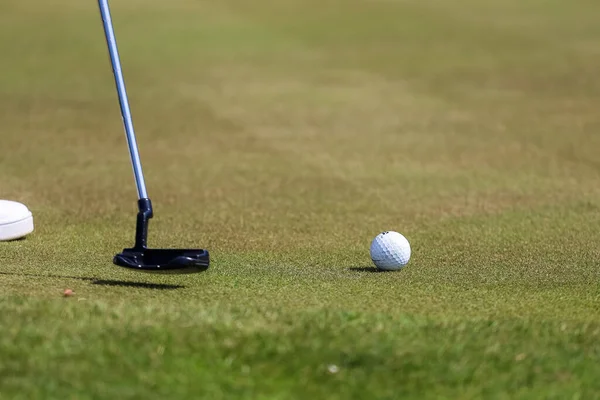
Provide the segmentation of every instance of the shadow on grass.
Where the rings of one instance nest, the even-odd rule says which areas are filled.
[[[169,290],[181,288],[186,287],[182,285],[160,284],[149,283],[139,282],[123,281],[105,280],[92,280],[92,284],[97,285],[111,286],[130,287],[150,289],[163,290]]]
[[[67,276],[59,275],[43,275],[20,273],[0,272],[0,275],[29,277],[42,278],[65,279],[71,279],[91,282],[91,283],[95,285],[112,286],[131,287],[148,289],[159,290],[170,290],[184,288],[186,287],[182,285],[160,284],[142,282],[110,280],[105,280],[88,277]]]
[[[360,272],[377,273],[381,273],[386,272],[378,269],[374,267],[350,267],[349,270],[353,272]]]

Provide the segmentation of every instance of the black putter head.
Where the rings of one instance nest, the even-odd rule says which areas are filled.
[[[136,242],[133,248],[124,249],[121,253],[116,254],[113,261],[116,265],[132,269],[143,272],[171,274],[180,274],[195,273],[205,271],[209,266],[209,255],[208,251],[200,249],[149,249],[146,247],[147,237],[148,221],[153,215],[151,203],[149,199],[141,199],[138,201],[139,211],[137,216],[136,235]]]
[[[209,268],[209,255],[206,250],[196,249],[139,249],[132,248],[125,249],[114,257],[114,263],[119,266],[133,269],[144,272],[172,274],[180,274],[202,272]]]

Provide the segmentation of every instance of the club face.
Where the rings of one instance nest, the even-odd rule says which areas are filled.
[[[204,271],[209,268],[209,254],[206,250],[196,249],[124,249],[122,253],[115,255],[114,259],[114,263],[119,266],[132,269],[143,272],[169,274],[183,274],[196,273]]]

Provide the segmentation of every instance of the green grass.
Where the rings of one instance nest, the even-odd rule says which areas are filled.
[[[133,241],[136,196],[98,13],[94,2],[4,0],[0,6],[0,197],[22,201],[35,212],[36,232],[25,240],[0,244],[0,399],[257,398],[397,399],[401,398],[600,399],[600,166],[596,151],[600,147],[599,6],[595,1],[515,0],[264,1],[114,1],[112,7],[148,188],[157,214],[150,227],[152,246],[207,246],[214,260],[208,272],[191,276],[140,275],[114,267],[110,258]],[[410,265],[398,273],[375,273],[367,252],[371,238],[388,228],[405,233],[414,248]],[[62,297],[65,287],[75,290],[74,297]]]

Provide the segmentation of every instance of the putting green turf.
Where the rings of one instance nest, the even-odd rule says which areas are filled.
[[[95,2],[3,0],[0,6],[0,197],[22,201],[34,211],[36,232],[25,240],[0,244],[0,399],[90,398],[329,399],[464,398],[600,398],[600,162],[599,3],[592,1],[361,0],[205,1],[113,1],[113,14],[150,196],[156,208],[149,239],[153,247],[208,247],[214,260],[209,272],[191,276],[140,275],[112,266],[111,255],[132,244],[135,214],[135,191],[99,17]],[[368,254],[370,239],[388,228],[404,233],[414,246],[410,266],[396,273],[374,273]],[[66,287],[76,291],[73,297],[61,297]]]

